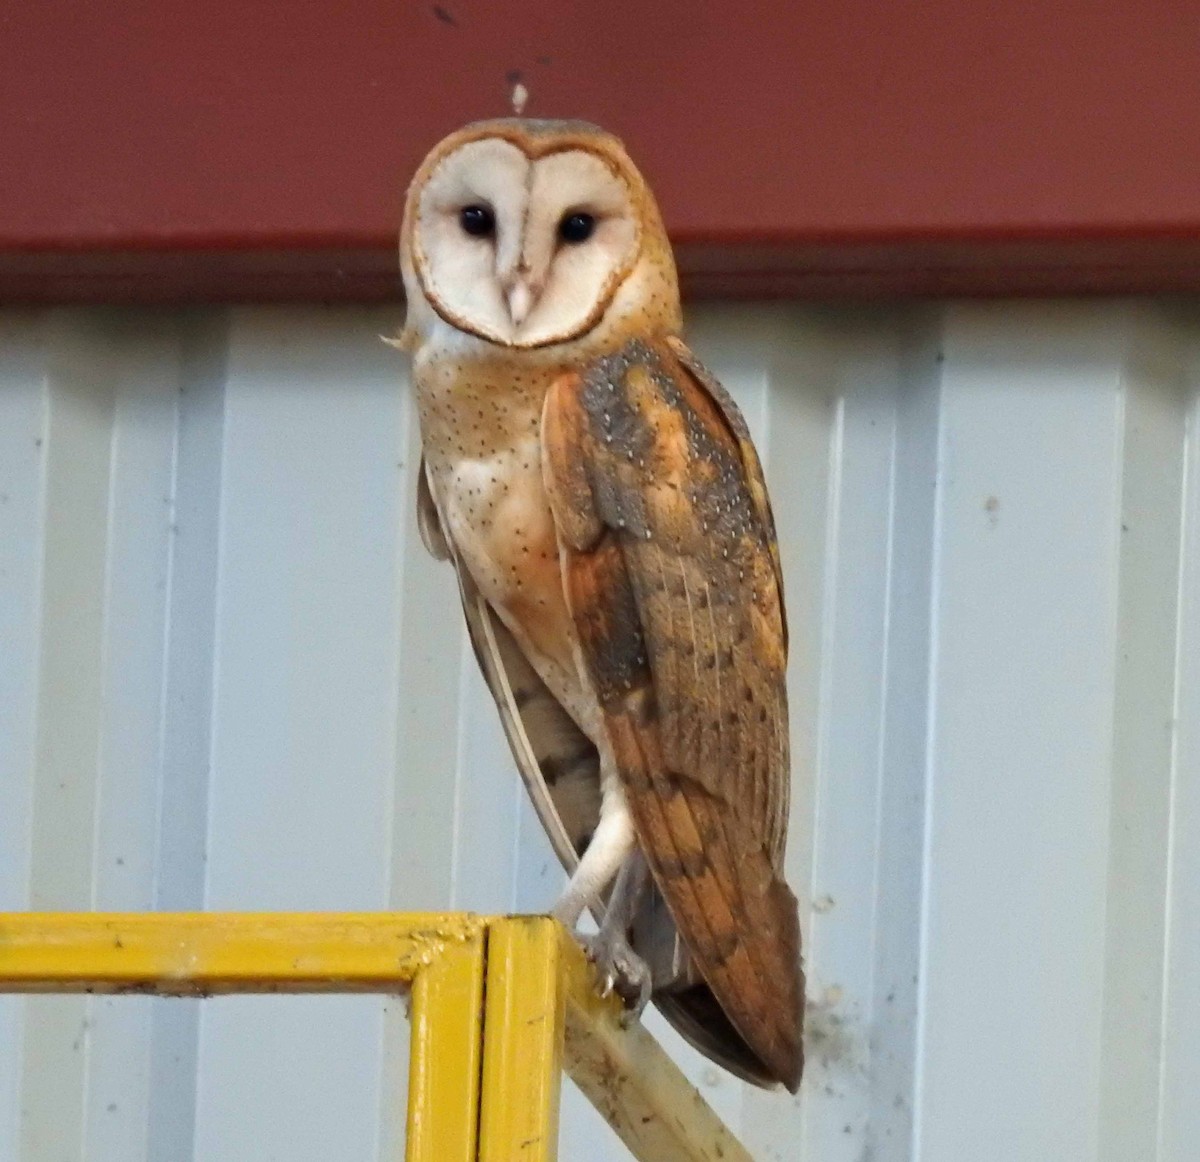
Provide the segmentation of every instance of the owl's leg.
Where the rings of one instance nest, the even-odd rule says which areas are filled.
[[[575,928],[585,907],[600,903],[602,894],[617,874],[629,854],[637,844],[631,817],[621,794],[617,803],[606,786],[603,796],[599,823],[562,895],[551,914],[569,928]]]
[[[603,977],[602,991],[605,995],[615,989],[629,1007],[631,1019],[639,1018],[650,998],[653,982],[651,970],[645,960],[635,952],[629,940],[630,929],[644,893],[650,881],[649,869],[642,851],[635,845],[627,856],[618,873],[600,929],[595,936],[584,938],[583,943],[588,956],[597,966]]]
[[[583,947],[602,975],[605,995],[615,988],[639,1016],[649,998],[652,981],[648,966],[629,944],[628,932],[649,874],[636,841],[636,835],[621,786],[614,777],[602,778],[602,799],[600,823],[552,914],[569,928],[574,928],[585,906],[600,904],[603,891],[616,879],[599,932],[594,936],[580,936]]]

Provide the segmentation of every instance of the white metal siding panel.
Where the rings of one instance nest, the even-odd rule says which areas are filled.
[[[1177,687],[1173,718],[1175,747],[1173,756],[1167,921],[1167,948],[1162,1016],[1163,1057],[1162,1086],[1159,1098],[1158,1162],[1186,1162],[1194,1156],[1200,1137],[1200,991],[1200,499],[1200,342],[1192,331],[1187,351],[1190,389],[1186,457],[1180,599],[1177,639]]]
[[[941,460],[935,571],[934,672],[922,968],[919,1139],[922,1157],[939,1162],[972,1153],[985,1133],[996,1158],[1098,1158],[1098,1116],[1116,644],[1117,554],[1121,432],[1120,321],[1110,309],[1047,310],[1029,306],[1001,314],[974,307],[954,310],[948,319],[941,392]]]
[[[650,1023],[759,1158],[793,1162],[1192,1161],[1200,1127],[1200,557],[1200,320],[1165,303],[1039,303],[857,309],[711,305],[693,313],[693,343],[743,405],[770,477],[789,591],[794,786],[789,876],[803,903],[809,978],[809,1069],[799,1098],[747,1089],[706,1063],[652,1015]],[[395,309],[248,308],[187,311],[65,310],[0,314],[0,907],[544,909],[563,879],[524,797],[463,633],[451,572],[424,556],[412,514],[418,438],[399,357],[377,340],[399,323]],[[408,1032],[402,1005],[369,998],[231,999],[206,1003],[0,997],[0,1157],[20,1162],[238,1162],[269,1158],[370,1162],[400,1156]],[[586,1102],[569,1091],[563,1113],[564,1156],[589,1162],[625,1157]]]

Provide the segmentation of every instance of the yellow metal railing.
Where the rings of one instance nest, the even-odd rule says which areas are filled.
[[[222,993],[396,992],[411,988],[412,1032],[406,1159],[410,1162],[552,1162],[556,1158],[559,1091],[564,1068],[641,1162],[749,1162],[749,1156],[641,1024],[622,1027],[620,1002],[595,994],[590,965],[563,927],[545,917],[480,917],[467,914],[0,913],[0,992],[104,992],[196,997]]]

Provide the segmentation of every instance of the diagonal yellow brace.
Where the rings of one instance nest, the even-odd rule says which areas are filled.
[[[623,1007],[616,997],[600,998],[595,991],[594,972],[574,939],[557,923],[544,917],[511,917],[492,921],[489,935],[480,1148],[480,1162],[556,1162],[561,1069],[566,1071],[640,1162],[752,1162],[748,1154],[652,1036],[638,1022],[626,1025]]]
[[[562,959],[566,983],[564,1063],[567,1073],[640,1162],[753,1162],[750,1156],[655,1039],[639,1022],[625,1024],[623,1006],[614,996],[603,998],[597,994],[593,970],[576,943],[561,929],[563,945]]]

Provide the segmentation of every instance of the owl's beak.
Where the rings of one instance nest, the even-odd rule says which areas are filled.
[[[529,314],[536,300],[536,289],[524,278],[518,278],[506,292],[508,310],[513,326],[518,327],[522,324]]]

